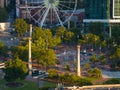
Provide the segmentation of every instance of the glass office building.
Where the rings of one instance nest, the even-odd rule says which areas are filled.
[[[85,0],[85,17],[84,22],[103,22],[108,23],[106,22],[111,23],[120,23],[120,0]]]

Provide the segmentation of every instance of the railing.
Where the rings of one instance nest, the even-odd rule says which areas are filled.
[[[85,86],[80,87],[76,86],[68,87],[63,87],[61,90],[116,90],[120,90],[120,84],[114,84],[112,85],[99,85]],[[54,89],[56,90],[60,90],[59,88]]]

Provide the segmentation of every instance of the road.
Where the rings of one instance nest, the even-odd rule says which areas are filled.
[[[7,46],[9,48],[12,46],[17,46],[19,43],[19,39],[13,36],[7,31],[2,31],[4,32],[0,32],[0,41],[4,43],[3,44]]]

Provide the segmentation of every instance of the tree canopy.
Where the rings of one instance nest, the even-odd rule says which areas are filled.
[[[19,37],[23,37],[23,35],[27,32],[28,28],[28,25],[24,19],[19,18],[15,20],[14,25],[15,31],[18,35]]]
[[[25,79],[25,78],[27,74],[28,69],[27,68],[26,63],[21,60],[18,58],[14,59],[16,60],[10,60],[5,63],[5,67],[6,67],[4,71],[5,73],[5,77],[4,77],[6,81],[11,82],[13,82],[17,80],[17,79],[21,79],[21,80]]]

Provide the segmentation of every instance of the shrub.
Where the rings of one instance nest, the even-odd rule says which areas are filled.
[[[101,78],[102,77],[102,73],[101,70],[97,69],[99,68],[96,68],[88,70],[88,76],[97,78]]]
[[[58,74],[57,75],[57,70],[53,69],[49,69],[48,71],[50,79],[51,78],[57,78]]]
[[[88,85],[92,85],[92,84],[89,80],[81,78],[78,78],[77,82],[76,80],[76,85],[81,86]]]
[[[120,84],[120,80],[118,79],[112,78],[114,79],[110,79],[103,83],[106,84]]]

